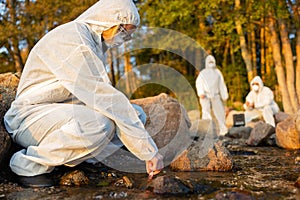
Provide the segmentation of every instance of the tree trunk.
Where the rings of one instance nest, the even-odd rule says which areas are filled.
[[[265,35],[266,41],[265,39],[266,51],[266,57],[265,55],[266,61],[266,77],[268,77],[268,79],[274,81],[272,80],[277,79],[273,76],[272,76],[274,69],[275,64],[274,63],[272,47],[271,42],[271,36],[269,32],[267,31],[265,31]]]
[[[15,68],[16,72],[21,72],[23,68],[23,63],[19,47],[18,35],[16,34],[15,34],[9,39],[8,40],[10,44],[11,50],[13,54],[14,64],[15,62]],[[8,0],[7,2],[7,6],[9,10],[10,20],[12,26],[16,26],[17,21],[16,20],[16,9],[15,11],[16,5],[16,0]],[[16,29],[17,31],[17,28]]]
[[[297,112],[299,106],[295,86],[295,76],[293,60],[293,55],[290,42],[288,36],[288,34],[285,23],[284,22],[282,19],[278,19],[278,21],[280,32],[281,39],[282,45],[282,49],[283,55],[285,59],[286,69],[286,74],[287,88],[289,93],[290,101],[291,99],[291,104],[293,108],[293,113]]]
[[[248,51],[247,46],[246,40],[243,32],[242,25],[239,19],[239,15],[238,14],[235,21],[236,27],[236,29],[239,36],[239,39],[241,48],[242,56],[245,62],[247,70],[248,79],[249,83],[253,78],[253,70],[251,60],[251,56]],[[235,10],[238,11],[240,10],[240,0],[235,0]]]
[[[260,61],[261,75],[264,79],[266,71],[266,47],[265,43],[266,39],[265,34],[266,30],[265,32],[265,28],[263,25],[260,29]],[[265,22],[264,24],[264,19],[263,17],[261,21],[264,26]]]
[[[228,57],[230,45],[230,40],[228,39],[227,38],[224,50],[223,57],[222,66],[225,67],[228,65]]]
[[[297,28],[297,32],[296,49],[296,56],[297,60],[296,65],[296,88],[298,99],[298,103],[300,103],[300,27]]]
[[[282,100],[284,112],[291,114],[293,113],[293,107],[292,107],[288,91],[285,78],[285,73],[284,69],[282,65],[282,62],[280,50],[280,44],[277,33],[275,27],[275,19],[274,19],[271,17],[270,16],[269,22],[269,26],[271,37],[271,44],[273,52],[273,57],[275,65],[275,69],[279,86],[282,97]]]
[[[255,33],[253,25],[250,24],[251,30],[250,37],[249,37],[250,39],[250,43],[252,63],[253,76],[260,75],[260,71],[257,71],[257,64],[256,59],[257,61],[256,50],[256,45],[255,38],[256,40]]]

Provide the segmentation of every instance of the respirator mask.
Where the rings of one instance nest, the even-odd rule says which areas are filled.
[[[257,85],[252,85],[252,89],[256,92],[259,91],[259,86]]]
[[[123,44],[123,43],[132,39],[132,37],[122,25],[120,25],[117,32],[112,38],[108,39],[107,39],[103,41],[107,48],[111,48],[119,46]]]

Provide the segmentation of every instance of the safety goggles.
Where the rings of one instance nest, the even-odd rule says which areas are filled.
[[[118,32],[122,33],[122,35],[121,36],[124,41],[128,41],[132,39],[132,37],[130,33],[128,33],[128,31],[124,28],[122,24],[118,27]]]

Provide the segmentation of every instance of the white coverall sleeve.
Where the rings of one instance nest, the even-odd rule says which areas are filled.
[[[226,84],[224,80],[224,78],[220,70],[217,70],[220,78],[219,81],[219,88],[221,97],[223,101],[226,101],[228,98],[228,92]]]
[[[254,91],[250,91],[246,97],[245,101],[246,99],[246,102],[252,103],[254,103],[253,92]],[[246,111],[249,107],[246,105],[246,103],[243,105],[243,106]]]
[[[196,80],[196,88],[198,96],[205,95],[204,84],[204,80],[202,76],[201,77],[201,72],[200,72]]]
[[[118,134],[121,140],[130,151],[141,160],[150,160],[158,151],[157,147],[151,137],[138,117],[134,109],[126,96],[111,85],[108,78],[105,68],[102,61],[92,50],[90,46],[84,45],[82,44],[69,54],[68,58],[64,60],[56,67],[50,64],[51,70],[59,80],[63,86],[82,102],[87,106],[101,113],[114,121],[120,130]]]
[[[252,96],[253,91],[250,91],[246,97],[246,102],[253,103],[254,103],[253,94]]]
[[[272,90],[266,87],[263,87],[263,88],[258,95],[259,95],[259,101],[256,101],[254,105],[256,109],[257,108],[262,108],[268,105],[272,105],[271,104],[274,98],[274,95],[272,91],[270,91]]]

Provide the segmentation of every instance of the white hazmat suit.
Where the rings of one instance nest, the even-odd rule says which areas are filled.
[[[198,95],[200,98],[200,102],[202,109],[202,119],[207,119],[212,120],[211,109],[212,109],[215,116],[217,120],[219,127],[219,135],[225,135],[228,131],[228,130],[225,124],[225,110],[223,101],[226,101],[228,98],[228,93],[226,85],[222,74],[220,70],[216,68],[216,62],[214,56],[208,55],[205,60],[205,68],[199,74],[196,80],[196,87]]]
[[[262,80],[259,76],[255,76],[250,82],[251,90],[247,96],[246,97],[246,103],[244,104],[245,112],[245,119],[246,123],[247,123],[254,119],[258,118],[262,115],[266,123],[267,123],[275,127],[275,123],[274,116],[278,111],[279,113],[279,108],[277,104],[274,100],[274,96],[272,90],[264,85]]]
[[[91,158],[103,158],[105,153],[113,153],[106,149],[116,133],[124,145],[136,156],[142,160],[151,160],[159,150],[145,128],[136,111],[124,94],[113,87],[105,70],[104,61],[105,46],[101,38],[102,32],[120,24],[131,24],[136,26],[140,23],[139,15],[135,6],[131,0],[101,0],[87,10],[75,20],[57,27],[45,35],[32,49],[25,65],[18,88],[16,98],[12,103],[4,118],[6,128],[14,141],[25,148],[12,156],[10,163],[11,170],[21,176],[33,176],[50,172],[58,165],[74,166]]]

